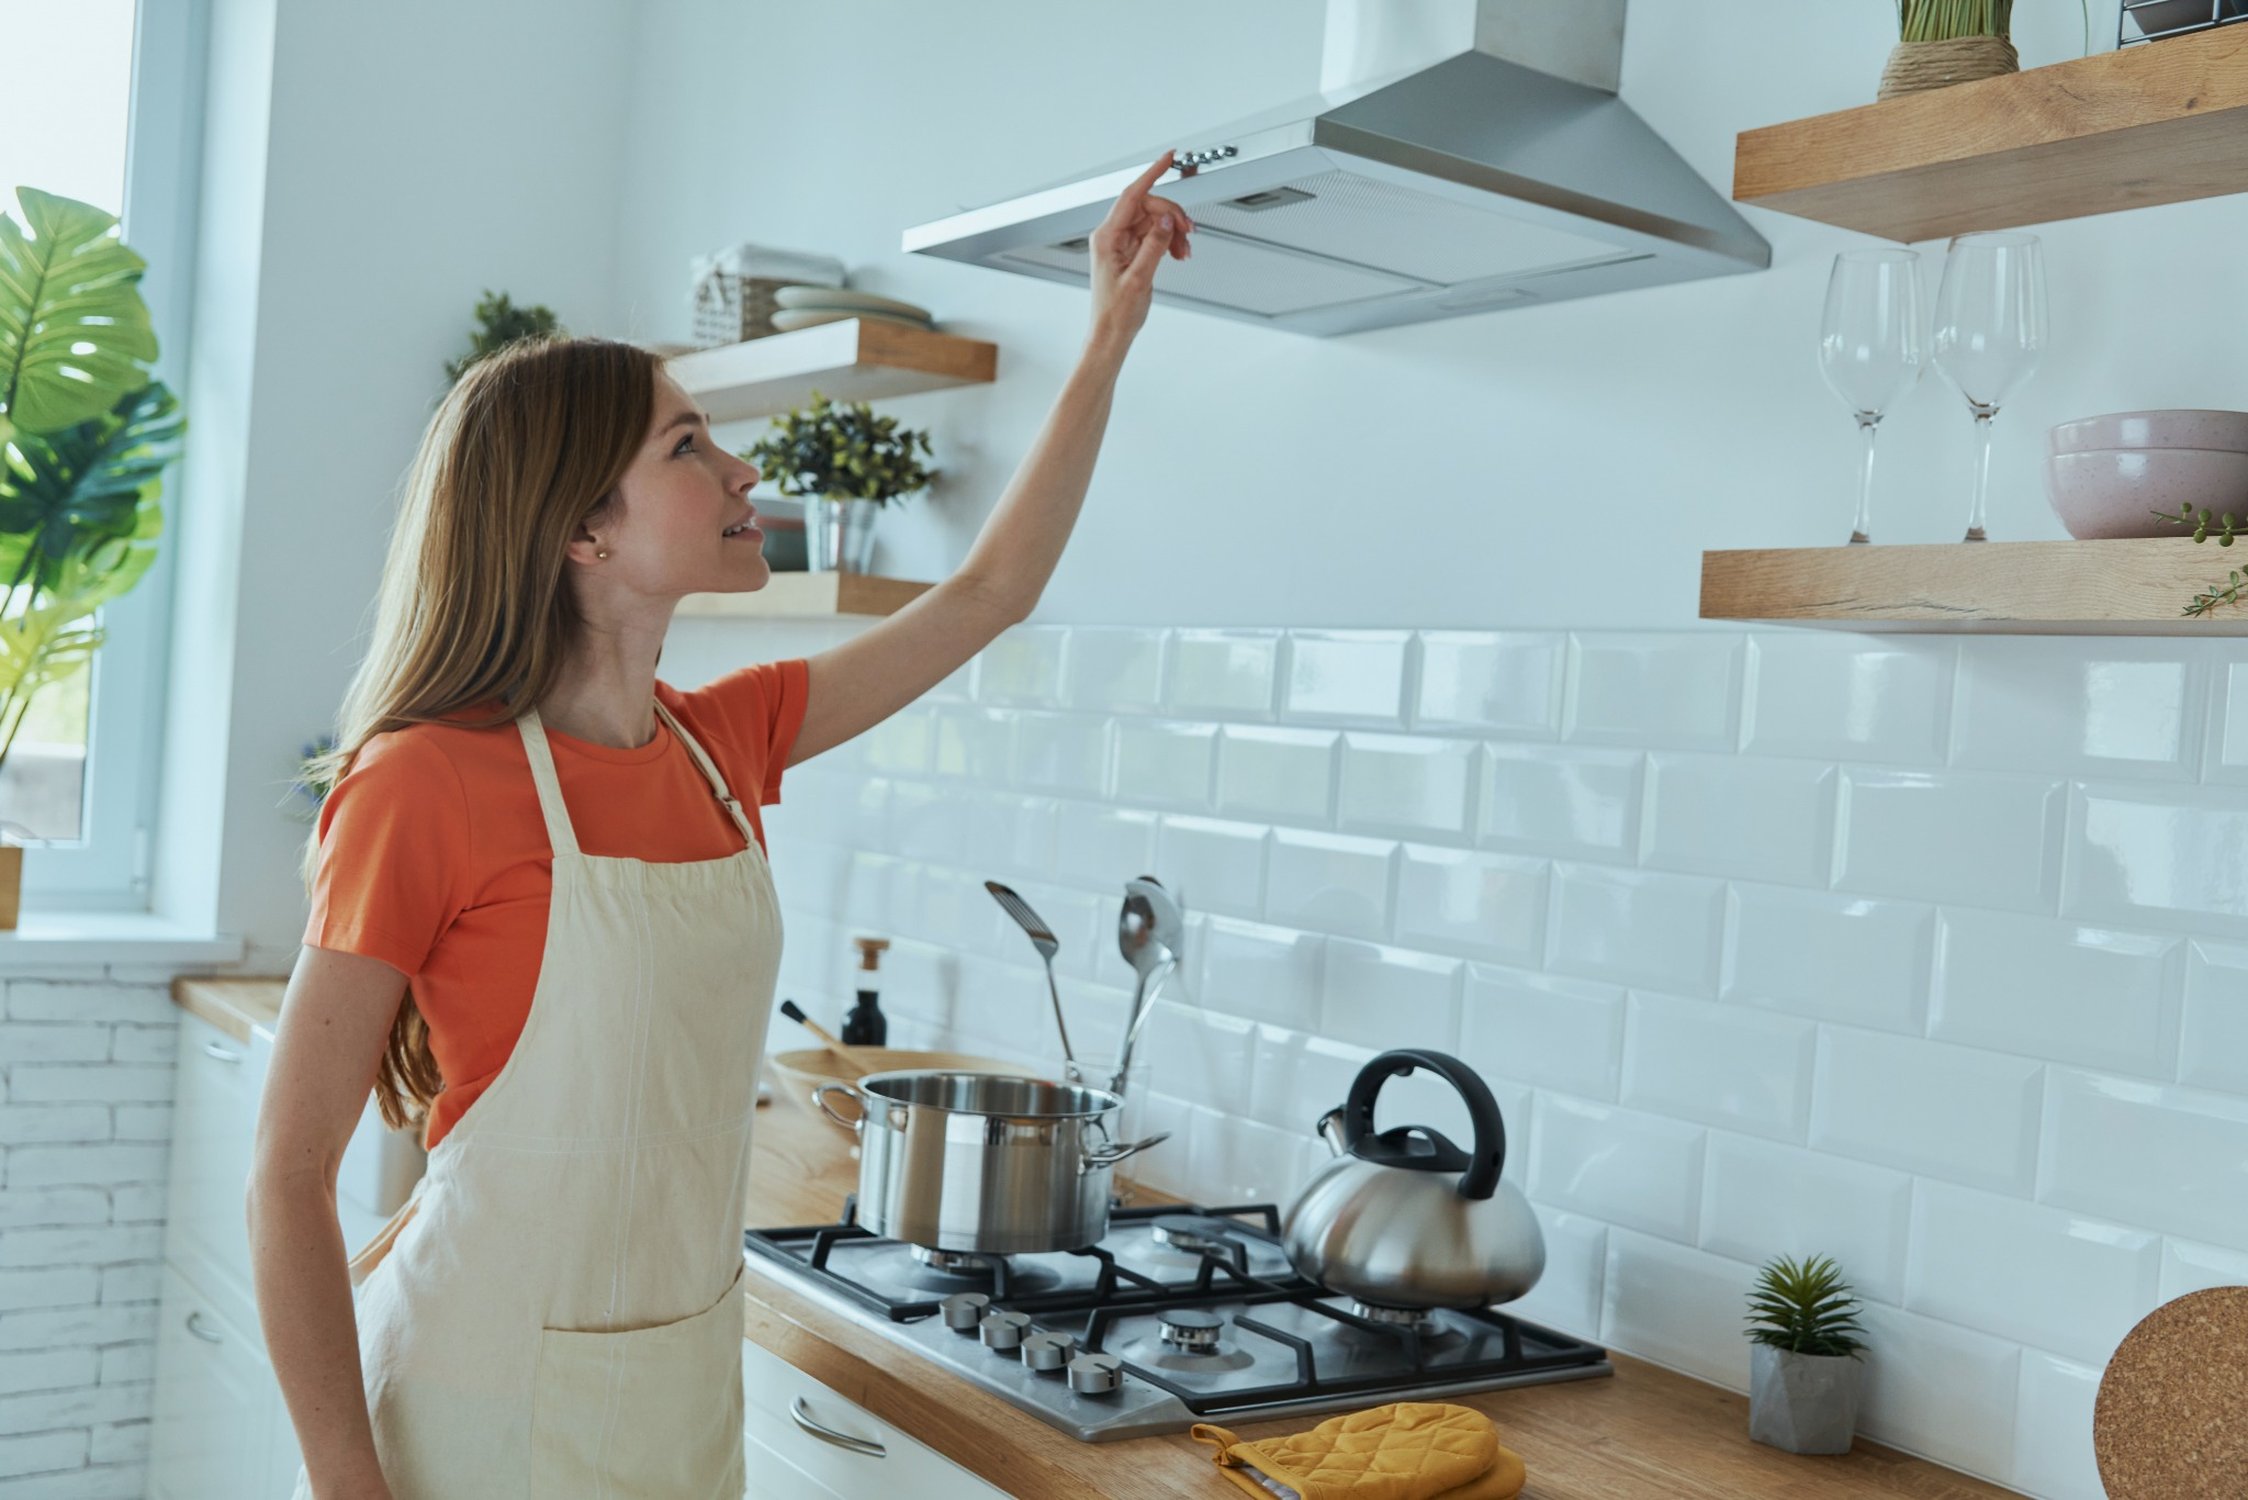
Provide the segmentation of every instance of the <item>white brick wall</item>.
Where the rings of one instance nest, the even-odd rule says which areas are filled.
[[[2042,1496],[2096,1500],[2089,1393],[2116,1340],[2160,1299],[2248,1271],[2248,677],[2219,642],[1861,638],[1831,634],[1029,629],[862,742],[798,770],[768,820],[791,936],[782,989],[834,1012],[849,989],[847,936],[874,931],[897,939],[884,990],[895,1039],[1044,1062],[1053,1048],[1034,954],[976,887],[1005,878],[1056,923],[1074,1037],[1113,1037],[1129,998],[1112,928],[1121,881],[1148,862],[1191,906],[1190,1006],[1166,1005],[1143,1043],[1155,1092],[1139,1108],[1176,1138],[1145,1160],[1161,1185],[1204,1199],[1287,1199],[1323,1154],[1308,1126],[1377,1046],[1456,1049],[1490,1078],[1509,1114],[1510,1166],[1547,1223],[1552,1268],[1523,1313],[1738,1387],[1746,1381],[1739,1290],[1771,1254],[1836,1252],[1871,1303],[1870,1433]],[[1452,1129],[1439,1096],[1403,1101]]]
[[[165,983],[137,973],[130,982],[94,973],[82,978],[13,978],[0,987],[0,1500],[135,1500],[144,1492],[177,1022]]]

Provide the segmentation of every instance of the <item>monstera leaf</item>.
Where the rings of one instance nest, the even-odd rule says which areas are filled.
[[[142,522],[142,512],[160,492],[162,471],[177,454],[184,425],[177,400],[163,383],[152,381],[116,400],[112,409],[95,418],[40,436],[19,429],[10,452],[0,456],[0,585],[10,590],[29,585],[35,594],[53,587],[53,578],[73,557],[99,558],[101,544],[134,538]]]
[[[28,238],[15,221],[0,214],[0,447],[26,432],[38,434],[84,422],[109,410],[119,397],[146,384],[158,345],[138,285],[146,263],[113,234],[118,220],[95,206],[22,187],[17,196]]]

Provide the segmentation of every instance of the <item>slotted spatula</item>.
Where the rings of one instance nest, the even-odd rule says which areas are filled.
[[[1058,941],[1045,921],[1012,889],[996,881],[987,880],[984,885],[1004,911],[1025,931],[1044,962],[1054,1014],[1065,1060],[1065,1075],[1071,1083],[1081,1082],[1081,1075],[1072,1050],[1053,972],[1053,961],[1058,951]]]

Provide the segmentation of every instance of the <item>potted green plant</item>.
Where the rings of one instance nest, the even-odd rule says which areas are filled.
[[[1858,1301],[1831,1257],[1797,1260],[1781,1256],[1765,1264],[1750,1298],[1752,1351],[1750,1435],[1753,1440],[1799,1454],[1840,1454],[1850,1450],[1855,1429],[1862,1381],[1862,1328],[1857,1319]]]
[[[865,402],[837,405],[815,389],[810,406],[782,414],[764,437],[742,455],[790,497],[804,496],[808,570],[866,572],[870,568],[874,521],[884,505],[923,489],[936,475],[919,460],[931,450],[927,432],[899,428],[894,417],[876,417]]]
[[[16,195],[23,224],[0,212],[0,577],[0,766],[4,763],[35,695],[84,671],[104,639],[99,609],[135,586],[153,563],[161,527],[162,473],[176,455],[185,424],[177,398],[149,372],[159,350],[150,317],[138,288],[146,263],[118,237],[116,218],[98,207],[25,187]],[[15,927],[21,888],[21,846],[0,846],[0,929]]]
[[[1881,99],[2019,71],[2019,58],[2009,36],[2013,0],[1897,0],[1900,40],[1891,51],[1876,96]]]
[[[528,338],[568,336],[554,311],[539,304],[516,307],[507,293],[486,290],[473,309],[477,327],[471,330],[469,352],[445,363],[448,379],[455,383],[479,360],[511,343]]]

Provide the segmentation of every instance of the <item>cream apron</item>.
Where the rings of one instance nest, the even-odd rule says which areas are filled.
[[[412,1200],[353,1264],[364,1383],[383,1471],[395,1500],[585,1497],[612,1500],[735,1500],[744,1494],[740,1282],[745,1183],[757,1080],[782,937],[769,869],[748,821],[709,757],[659,702],[656,710],[691,753],[747,843],[737,855],[703,862],[655,863],[580,853],[537,711],[518,719],[553,851],[553,890],[544,955],[526,1026],[501,1073],[437,1146]]]

